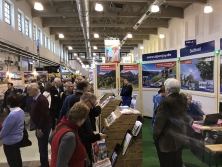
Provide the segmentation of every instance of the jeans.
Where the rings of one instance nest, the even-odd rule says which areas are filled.
[[[5,153],[7,161],[10,167],[22,167],[22,161],[20,149],[20,142],[19,142],[17,143],[16,143],[12,145],[7,145],[3,144],[4,153]]]
[[[36,138],[37,136],[39,151],[40,155],[40,159],[41,167],[49,167],[48,154],[48,140],[51,128],[51,125],[47,125],[45,126],[41,129],[43,134],[44,135],[40,138],[39,139],[36,134]]]
[[[125,106],[129,106],[130,108],[131,101],[131,97],[126,96],[122,96],[122,105]]]

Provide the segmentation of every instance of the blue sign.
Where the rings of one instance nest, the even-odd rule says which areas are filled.
[[[170,51],[160,52],[148,54],[143,54],[142,57],[142,61],[146,61],[161,60],[168,59],[177,58],[177,50],[172,50]]]
[[[185,45],[186,47],[195,46],[196,44],[196,40],[187,40],[186,42],[185,40]]]
[[[184,57],[194,55],[207,53],[212,52],[214,52],[215,48],[215,41],[211,41],[209,42],[208,42],[200,44],[193,46],[188,47],[181,49],[180,50],[180,57]]]

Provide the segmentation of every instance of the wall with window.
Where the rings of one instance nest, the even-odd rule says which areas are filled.
[[[0,40],[10,43],[13,45],[23,48],[33,53],[37,53],[37,46],[36,44],[39,38],[40,46],[40,55],[55,62],[60,63],[60,54],[62,49],[58,41],[55,40],[55,36],[50,34],[49,28],[42,28],[42,22],[40,18],[32,18],[31,13],[31,9],[29,5],[25,1],[7,0],[0,0]],[[0,58],[5,58],[5,54],[0,52]],[[44,38],[44,34],[45,34],[47,42]]]

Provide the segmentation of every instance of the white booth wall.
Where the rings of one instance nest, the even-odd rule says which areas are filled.
[[[169,22],[169,28],[158,28],[158,34],[162,33],[165,35],[165,39],[161,39],[156,35],[150,35],[149,40],[144,40],[142,45],[145,49],[141,50],[139,48],[134,48],[131,52],[134,56],[139,54],[140,58],[139,58],[142,62],[142,54],[147,53],[152,53],[170,50],[174,50],[174,49],[178,50],[178,54],[180,57],[180,49],[185,47],[185,40],[191,40],[196,39],[198,44],[210,41],[215,40],[215,48],[218,49],[220,48],[220,39],[222,36],[222,21],[221,17],[222,13],[222,0],[209,0],[208,4],[212,6],[213,12],[209,14],[204,14],[204,5],[199,4],[195,4],[191,5],[184,10],[184,19],[171,19]],[[202,110],[207,114],[211,113],[215,113],[218,111],[217,106],[216,97],[217,92],[215,92],[215,95],[209,95],[201,92],[185,91],[193,94],[193,99],[201,102],[202,106]],[[152,98],[153,100],[153,95],[157,94],[158,89],[142,89],[143,95],[143,107],[142,105],[144,116],[152,116],[153,110],[153,105]],[[177,80],[179,78],[177,74]]]

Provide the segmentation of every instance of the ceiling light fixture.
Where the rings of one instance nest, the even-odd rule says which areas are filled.
[[[59,34],[59,38],[64,38],[64,35],[63,34]]]
[[[78,58],[77,56],[77,60],[80,60],[79,56]]]
[[[211,6],[207,5],[206,5],[204,9],[204,13],[212,13],[213,9]]]
[[[34,7],[35,10],[42,11],[43,9],[43,5],[41,3],[37,2],[35,2]]]
[[[93,53],[93,56],[96,56],[96,53]]]
[[[93,49],[96,50],[97,50],[97,46],[93,46]]]
[[[74,49],[70,46],[67,48],[70,50]]]
[[[160,38],[162,39],[166,37],[165,36],[164,34],[160,34],[159,37]]]
[[[74,56],[77,56],[77,53],[74,53]]]
[[[132,38],[132,34],[130,33],[128,33],[127,36],[127,38]]]
[[[142,46],[140,46],[140,49],[143,50],[145,48]]]
[[[160,8],[159,10],[159,6],[155,5],[152,5],[151,10],[152,13],[156,13],[159,12]]]
[[[102,4],[96,3],[95,8],[95,10],[99,12],[103,11],[103,7]]]
[[[99,34],[94,34],[94,38],[99,38]]]

